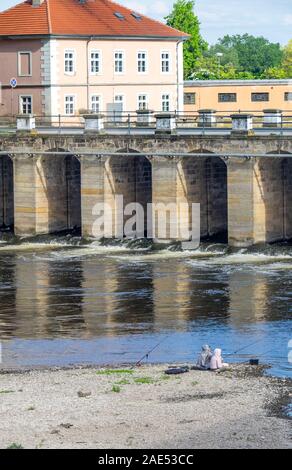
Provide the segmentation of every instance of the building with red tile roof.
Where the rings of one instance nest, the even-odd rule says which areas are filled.
[[[28,0],[0,13],[0,63],[6,65],[0,69],[0,81],[2,85],[2,103],[0,103],[0,114],[33,113],[39,115],[57,115],[74,116],[85,110],[100,112],[116,110],[131,111],[149,109],[160,111],[183,110],[183,60],[182,45],[189,35],[108,0]],[[16,78],[17,86],[13,91],[10,84],[12,78]]]
[[[186,34],[167,26],[162,23],[135,12],[116,3],[106,0],[28,0],[0,13],[0,36],[7,36],[15,35],[20,36],[32,35],[41,36],[47,35],[62,36],[86,36],[109,37],[136,37],[167,38],[181,39],[188,36]]]

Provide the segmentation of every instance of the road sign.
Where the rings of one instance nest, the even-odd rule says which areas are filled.
[[[10,83],[10,84],[12,88],[16,88],[17,86],[17,82],[16,78],[11,78]]]

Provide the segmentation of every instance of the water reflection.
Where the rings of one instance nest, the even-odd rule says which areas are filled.
[[[126,338],[137,335],[147,344],[147,338],[171,332],[176,335],[190,334],[200,345],[201,340],[211,338],[233,348],[231,343],[248,341],[254,334],[256,338],[264,336],[270,344],[277,337],[277,341],[284,343],[289,332],[291,314],[292,278],[289,259],[258,262],[254,264],[228,260],[228,255],[208,256],[185,255],[169,256],[165,253],[117,252],[95,252],[90,248],[61,249],[55,250],[22,251],[21,247],[13,252],[2,252],[0,256],[0,339],[49,339],[74,338],[84,340]],[[179,342],[172,344],[174,360]],[[179,346],[181,352],[185,346],[183,340]]]

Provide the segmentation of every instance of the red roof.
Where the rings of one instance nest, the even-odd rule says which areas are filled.
[[[180,38],[187,37],[188,35],[149,18],[141,14],[139,19],[133,16],[133,11],[108,0],[83,0],[83,3],[78,0],[44,0],[40,6],[32,7],[32,0],[28,0],[0,13],[0,36],[47,35],[100,36],[152,37],[166,38]],[[116,16],[115,13],[123,15],[122,19]]]

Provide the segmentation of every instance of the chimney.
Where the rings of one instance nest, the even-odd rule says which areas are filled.
[[[32,0],[32,6],[34,7],[38,7],[42,4],[44,0]]]

